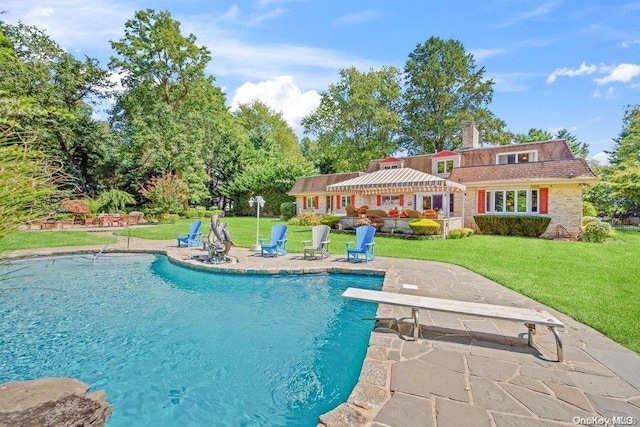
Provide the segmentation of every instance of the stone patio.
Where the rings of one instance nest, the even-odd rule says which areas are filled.
[[[420,312],[420,341],[414,342],[404,339],[412,334],[410,324],[401,325],[400,333],[386,328],[378,328],[372,333],[359,380],[347,402],[320,417],[320,423],[327,426],[455,426],[459,425],[496,426],[603,425],[637,424],[640,417],[640,356],[616,343],[589,327],[575,321],[560,313],[461,267],[437,262],[385,258],[380,257],[368,264],[348,264],[341,251],[324,260],[303,260],[301,253],[277,258],[262,258],[247,250],[234,248],[231,253],[239,262],[220,265],[210,265],[193,259],[193,255],[203,255],[205,251],[176,247],[175,241],[150,241],[131,238],[128,250],[122,237],[119,242],[108,247],[106,252],[123,251],[165,253],[176,263],[203,269],[265,274],[335,272],[354,272],[384,275],[384,291],[547,310],[566,324],[563,334],[565,363],[555,363],[555,340],[549,331],[539,329],[536,337],[537,349],[527,347],[526,326],[512,322],[425,311]],[[15,251],[3,256],[16,257],[100,251],[103,246],[44,250]],[[377,317],[409,317],[409,310],[380,305]]]

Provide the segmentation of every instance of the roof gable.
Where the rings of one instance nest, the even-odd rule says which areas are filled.
[[[459,153],[457,152],[452,151],[448,150],[443,150],[433,155],[432,158],[449,157],[454,157],[459,155]]]

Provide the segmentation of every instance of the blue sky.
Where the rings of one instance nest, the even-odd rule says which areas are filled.
[[[506,123],[511,132],[524,133],[533,127],[553,132],[564,127],[590,146],[590,157],[613,147],[612,139],[620,133],[625,104],[640,104],[640,0],[567,1],[487,0],[480,2],[465,1],[371,0],[251,0],[234,2],[221,0],[148,1],[94,0],[3,0],[0,9],[7,12],[1,19],[13,23],[19,21],[42,28],[67,50],[77,56],[87,55],[99,59],[105,67],[112,53],[109,41],[122,38],[125,21],[138,9],[168,10],[181,23],[183,34],[194,33],[198,43],[208,46],[213,58],[208,70],[225,91],[230,106],[260,98],[283,115],[300,135],[299,119],[314,110],[319,100],[319,93],[338,80],[339,69],[354,66],[364,71],[390,65],[402,68],[409,54],[431,36],[458,39],[486,71],[485,76],[494,80],[494,96],[489,108]]]

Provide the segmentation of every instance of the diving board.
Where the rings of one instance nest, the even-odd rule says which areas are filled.
[[[536,325],[548,327],[552,332],[556,340],[558,361],[563,362],[563,351],[562,342],[558,330],[564,328],[564,324],[559,320],[549,313],[543,310],[460,301],[388,292],[354,288],[349,287],[341,296],[345,298],[363,301],[411,308],[411,316],[414,325],[413,334],[413,340],[419,339],[419,313],[420,309],[475,316],[521,322],[528,328],[528,345],[534,347],[534,337]]]

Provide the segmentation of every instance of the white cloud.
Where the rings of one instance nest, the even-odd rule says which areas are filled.
[[[583,62],[578,69],[562,68],[557,68],[547,77],[546,82],[548,83],[552,83],[556,80],[558,76],[565,76],[572,77],[582,75],[589,75],[598,72],[602,66],[591,65],[587,65]]]
[[[338,17],[333,20],[333,25],[340,26],[359,24],[372,21],[378,16],[378,12],[374,10],[366,10],[359,12],[345,15]]]
[[[609,87],[606,91],[602,92],[601,92],[599,88],[596,88],[592,93],[592,97],[595,98],[601,98],[603,97],[608,100],[613,98],[615,94],[615,88],[613,87]]]
[[[508,50],[501,48],[496,48],[492,49],[486,48],[480,48],[476,49],[470,50],[470,52],[478,62],[489,58],[505,54]]]
[[[609,159],[609,155],[604,152],[600,152],[596,154],[590,159],[592,160],[603,166],[606,166],[610,164]]]
[[[241,85],[234,93],[231,103],[231,109],[236,110],[240,104],[248,104],[255,100],[260,100],[272,109],[282,113],[284,119],[293,129],[298,134],[302,133],[301,119],[315,110],[320,102],[320,95],[314,90],[304,92],[294,83],[292,76],[278,76],[273,79],[256,83],[247,82]]]
[[[621,82],[626,83],[638,76],[640,76],[640,65],[634,64],[621,64],[614,67],[607,76],[594,80],[599,84],[604,84],[612,82]]]
[[[540,5],[533,9],[520,13],[514,15],[510,18],[505,19],[498,27],[505,27],[517,24],[518,23],[541,17],[550,14],[553,10],[560,2],[554,0],[552,1],[548,1]]]
[[[640,39],[636,39],[632,40],[626,40],[620,43],[621,47],[625,48],[630,47],[633,45],[640,44]]]

